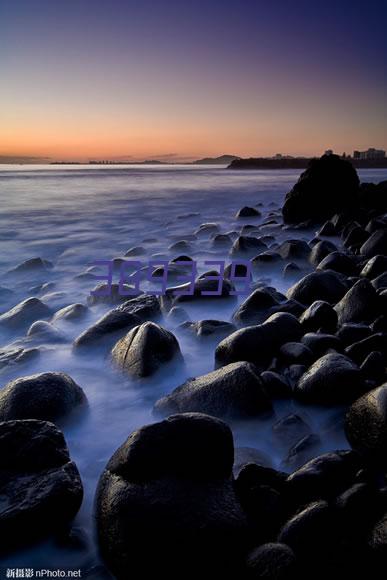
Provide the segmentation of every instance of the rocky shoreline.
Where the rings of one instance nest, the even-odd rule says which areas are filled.
[[[95,499],[96,526],[101,553],[106,567],[85,570],[85,577],[127,577],[136,573],[166,575],[173,578],[192,573],[271,579],[345,577],[358,573],[373,577],[387,561],[387,488],[385,458],[387,442],[387,183],[360,184],[356,171],[349,163],[332,155],[313,162],[286,197],[281,216],[272,209],[262,223],[246,224],[261,216],[257,207],[245,207],[236,215],[242,222],[240,232],[220,233],[215,224],[204,224],[193,234],[204,243],[224,247],[229,255],[251,259],[253,271],[261,276],[278,268],[293,284],[285,294],[259,280],[244,301],[236,305],[227,271],[220,297],[207,298],[235,306],[230,320],[190,320],[184,300],[142,294],[128,301],[113,293],[107,312],[75,338],[72,347],[74,356],[104,357],[115,371],[143,386],[162,371],[172,374],[184,363],[185,352],[175,335],[185,334],[195,341],[205,341],[214,353],[214,370],[188,380],[154,402],[154,422],[133,432],[110,459],[100,477]],[[48,536],[70,536],[72,520],[82,503],[82,484],[77,467],[71,459],[60,427],[70,421],[80,421],[89,408],[85,392],[67,373],[45,372],[11,379],[0,392],[1,497],[0,529],[7,540],[0,549],[3,553]],[[56,327],[57,320],[81,320],[97,302],[52,305],[30,296],[0,315],[0,328],[13,339],[25,331],[26,339],[0,355],[1,368],[27,368],[31,358],[40,356],[37,339],[44,335],[53,345],[66,339]],[[252,420],[273,420],[273,440],[287,453],[282,469],[273,469],[256,449],[234,447],[233,423]],[[333,433],[345,433],[351,448],[319,454],[324,433],[316,434],[298,410],[276,419],[277,401],[295,401],[300,408],[319,407],[338,411],[328,429]],[[28,271],[48,272],[53,265],[40,258],[20,264],[10,275],[17,277]],[[308,240],[291,237],[298,232],[317,232]],[[289,237],[278,243],[275,236],[275,227]],[[207,284],[203,273],[195,283],[199,289]],[[190,299],[194,304],[206,299],[196,292]],[[176,332],[164,328],[164,321],[173,322]],[[6,287],[0,289],[5,302],[10,299]]]

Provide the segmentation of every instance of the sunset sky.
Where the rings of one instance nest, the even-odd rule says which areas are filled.
[[[385,0],[328,0],[324,2],[249,0],[136,0],[0,0],[0,161],[8,156],[79,160],[93,158],[137,160],[155,158],[175,161],[225,153],[247,156],[270,155],[278,152],[299,155],[319,154],[328,147],[340,152],[374,147],[387,149],[387,46],[386,31],[387,5]]]

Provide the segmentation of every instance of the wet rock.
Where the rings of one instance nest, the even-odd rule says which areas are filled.
[[[356,362],[360,365],[366,357],[373,351],[376,350],[381,351],[385,355],[387,355],[387,334],[381,333],[377,333],[369,336],[360,341],[356,342],[349,346],[345,349],[345,353]]]
[[[222,418],[235,418],[271,415],[273,411],[271,403],[264,391],[261,380],[256,369],[252,364],[245,362],[235,362],[202,376],[191,379],[175,389],[171,394],[158,400],[155,406],[155,412],[159,415],[165,416],[179,412],[202,412]]]
[[[66,341],[65,335],[56,328],[50,323],[46,321],[39,320],[39,321],[34,322],[28,330],[27,337],[32,340],[42,341],[52,343],[61,343]]]
[[[372,284],[374,288],[378,291],[382,290],[387,288],[387,272],[385,272],[374,279],[372,280]]]
[[[337,337],[340,339],[344,346],[347,346],[354,343],[362,340],[371,334],[371,331],[369,326],[365,324],[357,323],[344,323],[337,332]]]
[[[290,385],[286,378],[282,375],[276,372],[270,371],[265,371],[260,375],[263,383],[263,387],[267,395],[271,399],[277,399],[290,398],[292,395],[292,390]]]
[[[83,319],[86,315],[88,311],[87,307],[80,303],[76,303],[65,307],[56,312],[53,317],[52,321],[54,322],[60,320],[71,321],[69,322],[77,321]]]
[[[294,240],[287,240],[282,243],[278,248],[278,252],[284,260],[307,260],[310,254],[311,250],[309,246],[306,241],[296,239]]]
[[[283,467],[291,471],[297,469],[316,456],[321,444],[321,440],[318,435],[311,433],[303,437],[292,446],[282,463]]]
[[[174,243],[168,247],[169,251],[187,251],[191,250],[191,244],[186,240],[181,240]]]
[[[261,212],[255,208],[246,206],[242,207],[237,213],[235,217],[238,218],[259,217],[261,216]]]
[[[182,362],[182,357],[179,345],[174,335],[170,332],[158,325],[152,322],[146,322],[130,330],[126,336],[119,340],[112,350],[112,359],[116,365],[129,375],[135,378],[141,378],[149,376],[153,374],[161,368],[166,363],[173,362]]]
[[[347,403],[354,400],[365,391],[365,385],[362,373],[358,366],[346,356],[339,354],[331,353],[325,355],[316,361],[301,378],[296,387],[295,392],[295,396],[302,401],[315,404],[328,405]]]
[[[32,420],[10,421],[0,423],[0,453],[1,457],[0,482],[0,490],[3,508],[0,515],[0,531],[3,538],[7,538],[7,542],[2,542],[1,551],[8,549],[20,547],[41,537],[57,533],[67,527],[76,514],[81,504],[83,493],[81,480],[76,466],[70,459],[67,447],[62,433],[50,422]]]
[[[300,323],[306,332],[321,330],[321,331],[330,333],[335,331],[337,326],[337,313],[329,303],[324,301],[319,300],[312,303],[303,313],[300,318]]]
[[[292,517],[283,527],[278,537],[278,541],[288,545],[293,550],[297,557],[304,561],[313,562],[323,553],[324,555],[324,566],[327,564],[326,559],[334,550],[337,540],[337,520],[333,509],[324,501],[319,501],[310,504],[301,511]]]
[[[294,364],[301,365],[309,365],[314,361],[315,357],[312,351],[305,344],[298,342],[289,342],[281,346],[279,352],[279,360],[287,366],[294,365]]]
[[[194,232],[195,235],[200,236],[205,236],[209,237],[212,234],[219,232],[219,228],[218,224],[214,223],[205,223],[200,225],[198,229]]]
[[[314,266],[318,266],[324,258],[326,258],[330,254],[337,251],[337,247],[333,243],[326,240],[321,240],[314,245],[309,259]]]
[[[331,500],[351,486],[355,479],[356,474],[359,470],[361,466],[360,460],[356,453],[346,450],[325,453],[311,460],[290,475],[287,480],[286,485],[287,493],[292,504],[300,506],[305,505],[309,502],[322,499]]]
[[[239,325],[248,324],[250,325],[264,322],[269,316],[278,312],[288,312],[292,314],[298,315],[303,309],[302,305],[292,300],[281,302],[276,295],[267,288],[259,287],[250,294],[241,304],[233,315],[233,321]]]
[[[9,382],[0,392],[0,421],[7,421],[19,419],[37,419],[56,422],[64,418],[87,403],[86,397],[80,386],[67,374],[55,372],[46,372],[16,379]]]
[[[381,332],[386,334],[387,330],[387,315],[382,315],[378,317],[377,317],[373,323],[369,327],[372,332],[377,333]]]
[[[248,578],[260,578],[270,580],[291,580],[296,577],[297,568],[295,555],[291,548],[285,544],[277,543],[267,543],[260,546],[249,553],[246,563]]]
[[[364,242],[369,238],[369,234],[361,227],[357,224],[352,224],[354,225],[347,230],[347,235],[344,234],[345,230],[343,232],[343,238],[344,236],[343,244],[345,247],[350,249],[353,251],[359,249]]]
[[[279,253],[269,250],[260,253],[254,257],[251,261],[253,267],[259,270],[270,269],[277,265],[282,264],[283,260]]]
[[[360,273],[360,276],[367,278],[371,280],[384,273],[387,271],[387,256],[377,255],[367,261]]]
[[[135,289],[134,287],[124,283],[120,288],[120,284],[114,283],[110,285],[106,283],[99,283],[93,289],[87,299],[88,306],[93,306],[99,304],[119,304],[136,297],[140,295]]]
[[[194,284],[192,293],[192,284],[188,283],[173,287],[167,289],[164,295],[160,297],[161,304],[164,310],[168,310],[176,304],[190,302],[196,302],[204,300],[225,300],[223,299],[235,300],[235,295],[232,293],[236,290],[233,285],[229,280],[225,279],[221,281],[204,277],[199,277]],[[219,276],[218,271],[213,274]]]
[[[386,229],[378,230],[374,232],[360,248],[360,255],[370,258],[380,254],[380,255],[387,256],[387,227]]]
[[[1,371],[5,372],[12,369],[15,365],[21,366],[29,364],[29,363],[37,360],[40,356],[40,348],[30,348],[16,347],[14,348],[7,348],[3,350],[0,350],[0,373]]]
[[[21,330],[28,327],[31,324],[37,320],[50,317],[51,313],[51,309],[38,298],[27,298],[0,316],[0,327],[4,327],[10,330]]]
[[[288,381],[291,386],[293,392],[295,386],[303,375],[304,375],[307,369],[308,368],[304,365],[300,364],[291,364],[285,371],[285,375]]]
[[[296,264],[292,262],[287,264],[286,265],[283,270],[283,278],[287,280],[293,280],[293,281],[298,278],[299,278],[300,272],[302,271],[300,267]]]
[[[317,269],[320,270],[330,270],[338,272],[344,274],[348,276],[356,276],[358,269],[356,263],[350,257],[343,253],[337,251],[329,254],[318,264]]]
[[[176,326],[180,324],[182,324],[190,320],[190,317],[186,310],[180,307],[176,306],[169,311],[169,312],[167,316],[168,321],[172,323],[172,324]]]
[[[221,248],[230,246],[232,244],[232,240],[230,236],[226,234],[218,234],[214,236],[212,243],[214,247],[221,247]]]
[[[351,164],[335,155],[323,156],[319,159],[311,161],[308,167],[301,175],[298,181],[286,196],[282,212],[285,223],[300,223],[309,220],[320,222],[348,208],[356,207],[359,184],[359,179],[355,170]]]
[[[267,250],[267,246],[258,239],[258,238],[250,236],[239,236],[234,242],[230,251],[230,256],[241,256],[252,257],[261,252]]]
[[[361,279],[352,286],[335,307],[338,317],[339,324],[343,324],[349,322],[370,322],[375,318],[379,311],[379,303],[377,294],[371,283],[366,279]]]
[[[318,300],[322,300],[331,303],[335,303],[342,298],[348,289],[346,283],[341,279],[339,274],[329,271],[316,271],[305,276],[288,290],[287,295],[288,299],[293,299],[307,306]]]
[[[302,342],[312,350],[317,357],[321,356],[325,354],[330,350],[334,350],[340,352],[342,351],[342,344],[340,340],[337,336],[331,334],[323,333],[307,333],[302,337]]]
[[[218,366],[222,366],[232,362],[245,361],[255,363],[262,371],[266,369],[272,359],[276,354],[279,348],[283,343],[299,339],[302,333],[301,326],[296,317],[288,313],[278,313],[271,316],[261,325],[251,326],[237,331],[226,338],[217,346],[215,354],[215,359]]]
[[[158,299],[154,296],[141,295],[137,298],[132,299],[113,309],[100,318],[97,322],[80,334],[74,341],[74,349],[78,351],[85,349],[94,347],[103,348],[107,351],[122,337],[131,329],[145,321],[151,319],[157,319],[161,314],[160,304]]]
[[[289,449],[304,437],[310,435],[312,432],[311,428],[308,424],[299,414],[292,413],[283,417],[274,424],[272,428],[272,432],[274,443],[282,449]]]
[[[8,274],[18,275],[19,274],[31,274],[44,273],[53,268],[53,265],[50,261],[37,257],[25,261],[18,265],[14,268],[8,271]]]
[[[331,220],[327,221],[326,221],[317,233],[317,236],[324,236],[328,237],[337,235],[335,226],[334,225]]]
[[[219,340],[224,338],[229,335],[236,330],[236,327],[232,324],[226,321],[212,320],[203,320],[195,322],[188,322],[179,327],[183,330],[194,334],[198,339],[214,338]]]
[[[181,570],[190,562],[190,573],[199,574],[203,569],[212,574],[226,574],[240,569],[249,534],[246,518],[236,497],[231,478],[233,463],[233,443],[231,431],[222,421],[200,414],[173,415],[162,422],[146,426],[133,433],[111,458],[102,474],[97,491],[97,524],[101,550],[106,563],[117,578],[127,577],[127,571],[140,569],[144,577],[155,576],[181,577]]]
[[[370,391],[354,402],[350,408],[346,417],[345,426],[345,432],[348,440],[352,448],[368,461],[376,461],[385,467],[387,459],[386,451],[387,441],[387,384],[383,385]]]
[[[383,354],[379,351],[372,351],[364,360],[360,367],[363,372],[364,376],[375,383],[379,384],[386,379],[386,369],[385,358]]]
[[[145,254],[146,254],[146,249],[142,246],[137,246],[129,248],[125,254],[125,257],[130,257],[141,256]]]
[[[257,449],[252,447],[236,447],[234,454],[234,461],[233,472],[235,479],[244,467],[252,464],[270,468],[272,467],[272,462],[269,456]]]

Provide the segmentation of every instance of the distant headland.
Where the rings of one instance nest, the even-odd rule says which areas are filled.
[[[227,168],[231,169],[302,169],[306,168],[314,157],[294,157],[286,155],[278,154],[273,157],[268,158],[264,157],[256,158],[239,158],[232,161]],[[387,168],[387,159],[385,151],[372,148],[365,151],[354,151],[352,156],[343,153],[340,157],[349,161],[355,168]],[[324,155],[333,155],[333,150],[327,150]]]

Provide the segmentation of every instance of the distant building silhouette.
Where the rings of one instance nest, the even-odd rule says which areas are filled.
[[[354,151],[353,156],[354,159],[365,159],[369,160],[378,159],[384,159],[386,156],[386,152],[383,150],[378,150],[374,148],[369,148],[368,150],[364,151]]]

